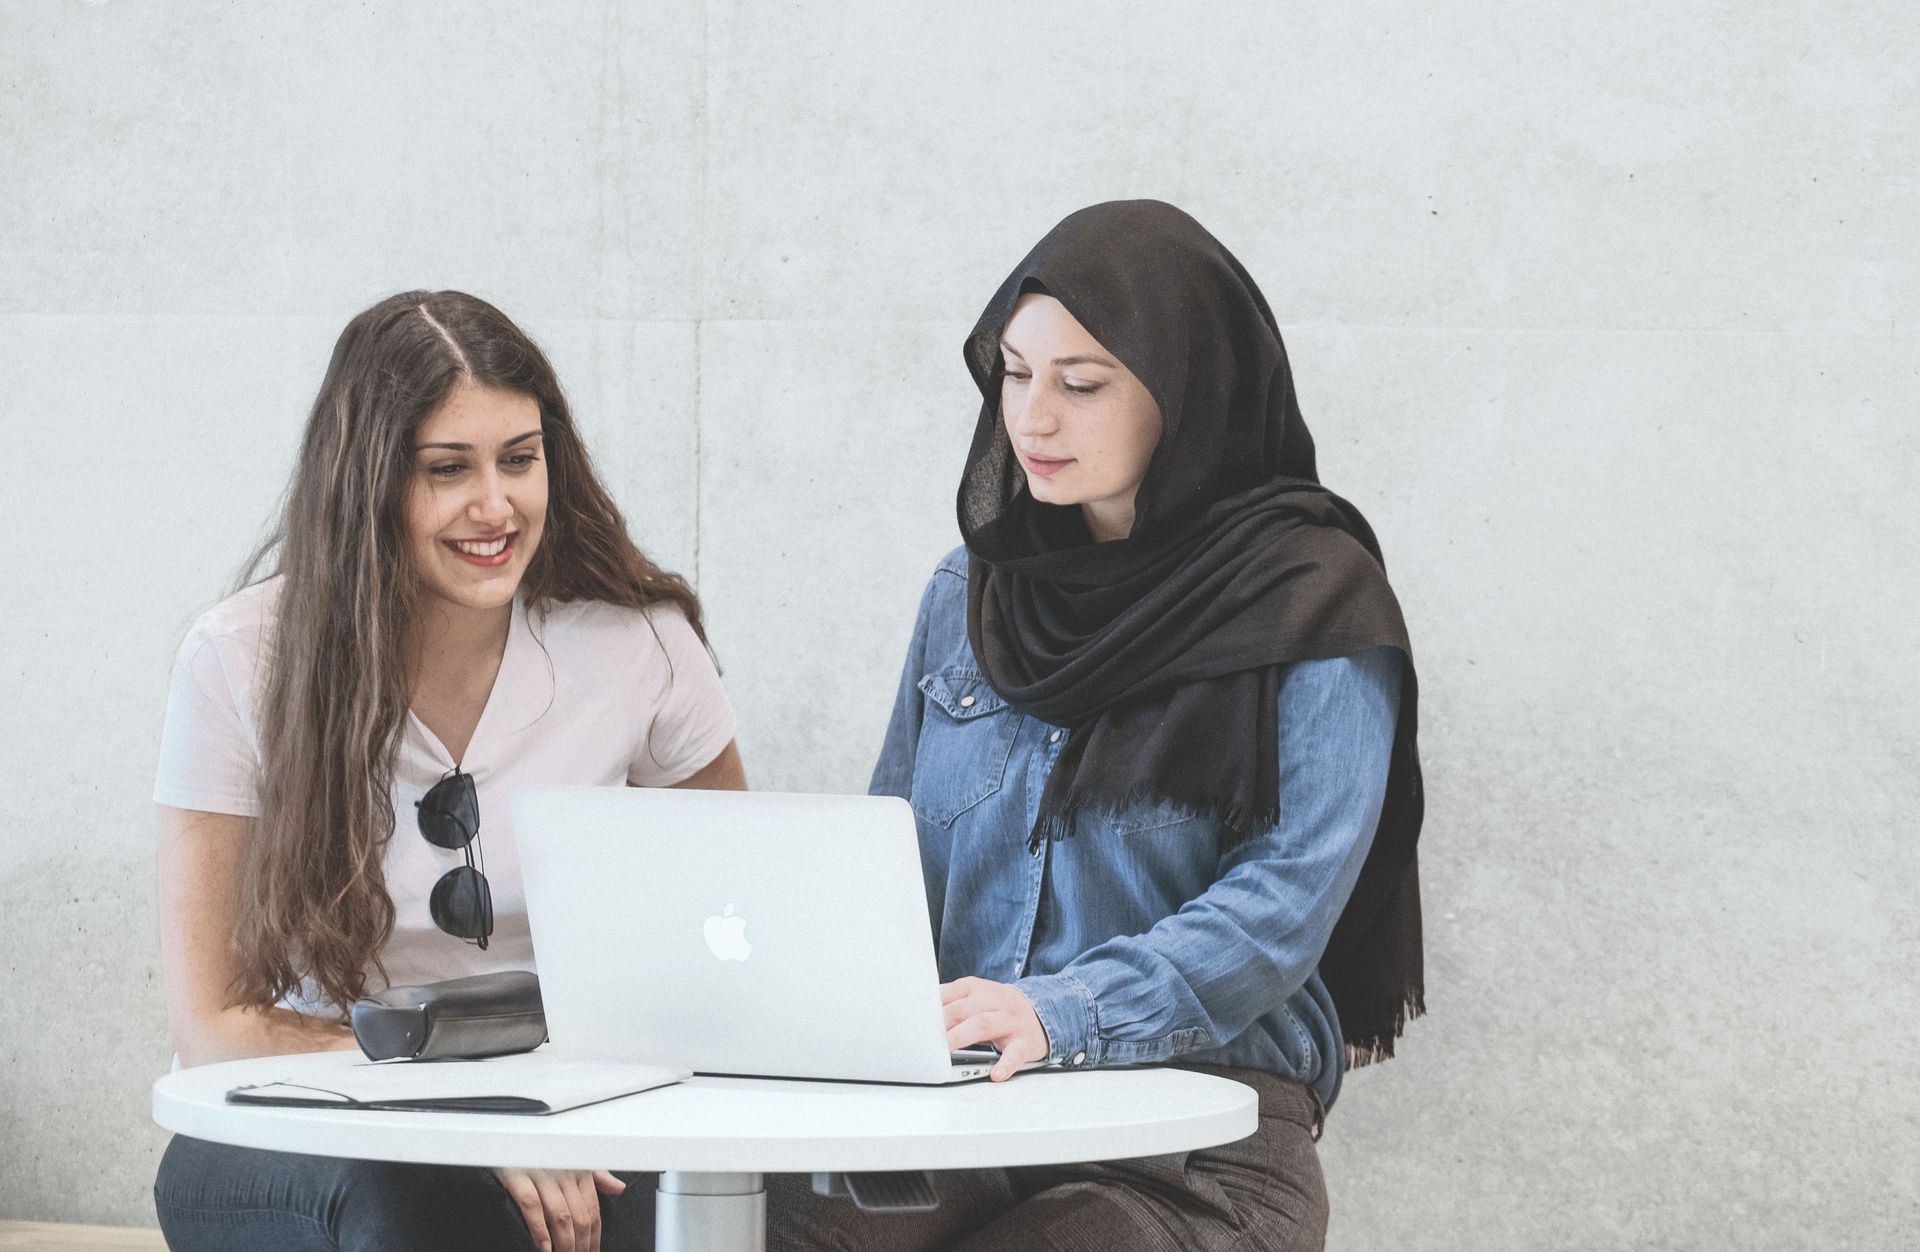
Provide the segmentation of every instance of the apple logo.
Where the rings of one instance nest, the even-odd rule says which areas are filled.
[[[735,905],[731,903],[726,906],[723,915],[709,917],[704,923],[704,938],[710,950],[721,960],[746,961],[753,948],[745,935],[747,918],[735,916]]]

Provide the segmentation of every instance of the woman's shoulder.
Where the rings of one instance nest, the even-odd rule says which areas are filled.
[[[967,630],[967,589],[970,557],[963,545],[951,551],[938,562],[925,587],[919,608],[916,635],[922,640],[920,656],[928,666],[972,665],[972,657]]]
[[[549,601],[538,613],[541,623],[547,627],[587,634],[630,634],[669,622],[686,623],[686,617],[680,606],[670,601],[661,601],[642,608],[596,600]]]
[[[602,655],[616,655],[630,659],[680,655],[686,648],[701,646],[681,607],[665,601],[641,608],[592,600],[552,602],[533,616],[537,633],[548,648]]]
[[[283,579],[277,575],[245,587],[222,600],[201,614],[188,630],[180,649],[180,656],[192,657],[210,643],[217,643],[222,650],[251,656],[259,652],[262,640],[277,609]]]
[[[923,597],[923,614],[937,606],[946,606],[956,603],[964,606],[970,567],[970,555],[964,545],[952,550],[939,561],[929,577]]]
[[[716,758],[734,736],[735,722],[713,658],[680,605],[665,600],[640,608],[597,601],[554,603],[532,618],[533,634],[545,648],[555,692],[554,705],[586,718],[585,725],[600,716],[631,730],[632,780],[639,785],[664,785],[689,776]]]
[[[277,576],[239,590],[200,614],[181,641],[173,662],[166,731],[163,741],[163,764],[167,755],[166,742],[185,736],[218,734],[208,729],[223,722],[249,736],[261,693],[265,690],[268,630],[276,614],[283,580]],[[221,802],[245,803],[236,789]],[[181,803],[177,807],[208,808],[208,803]],[[237,812],[242,810],[213,807],[214,811]]]
[[[963,586],[968,576],[970,557],[966,547],[962,545],[953,549],[943,557],[936,567],[933,576],[935,581],[939,581],[941,574],[954,575]]]

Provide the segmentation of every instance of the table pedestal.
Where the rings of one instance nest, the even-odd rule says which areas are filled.
[[[765,1176],[760,1173],[737,1173],[668,1171],[660,1173],[656,1201],[656,1252],[764,1252],[766,1220]]]

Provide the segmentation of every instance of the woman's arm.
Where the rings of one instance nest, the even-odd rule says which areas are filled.
[[[748,787],[743,765],[736,741],[729,741],[718,756],[686,779],[671,785],[675,788],[682,789],[746,791]]]
[[[355,1047],[349,1026],[273,1006],[244,1006],[231,1003],[231,990],[237,970],[233,949],[240,857],[252,830],[252,818],[162,806],[157,807],[159,888],[158,906],[167,1012],[174,1045],[184,1066],[246,1057]]]
[[[1379,647],[1355,656],[1295,664],[1284,679],[1280,696],[1280,822],[1227,854],[1214,885],[1145,932],[1101,943],[1056,973],[1020,979],[1015,985],[1033,1002],[1055,1058],[1079,1065],[1148,1063],[1224,1044],[1291,997],[1312,975],[1365,860],[1382,806],[1398,708],[1402,658],[1397,651]]]

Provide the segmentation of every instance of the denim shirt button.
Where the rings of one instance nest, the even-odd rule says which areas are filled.
[[[1062,731],[1056,730],[1049,735],[1048,740],[1049,743],[1057,743],[1061,736]]]
[[[969,695],[961,698],[958,702],[961,707],[966,708],[971,708],[976,702],[976,697]]]
[[[1085,1061],[1086,1055],[1084,1051],[1079,1051],[1071,1059],[1070,1064],[1076,1066],[1082,1065]]]

